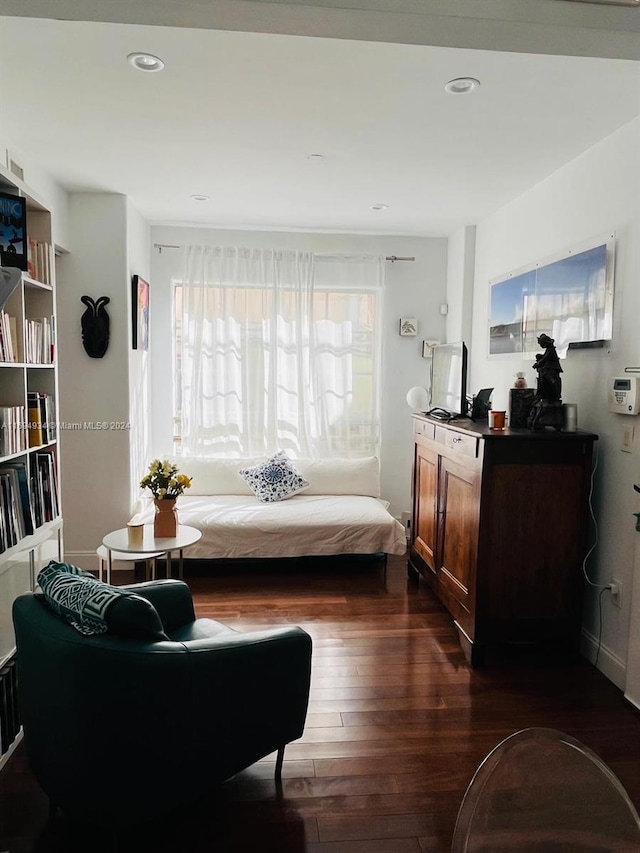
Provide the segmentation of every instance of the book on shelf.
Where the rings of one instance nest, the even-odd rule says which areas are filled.
[[[20,452],[27,449],[27,433],[25,429],[26,414],[26,410],[24,406],[0,406],[0,456],[6,456]]]
[[[28,392],[28,431],[29,447],[39,446],[45,444],[41,411],[38,394],[35,392]]]
[[[51,318],[47,317],[35,320],[25,319],[25,362],[39,364],[49,364],[53,363],[53,339]]]
[[[4,550],[5,550],[17,544],[21,537],[17,519],[16,506],[17,497],[13,490],[13,481],[9,474],[5,473],[0,473],[0,509],[3,517],[5,534]]]
[[[7,362],[16,362],[18,359],[18,348],[17,327],[16,318],[8,315],[4,310],[0,312],[0,361]]]
[[[33,508],[29,484],[29,475],[27,463],[21,460],[15,460],[0,466],[0,474],[7,472],[12,478],[14,498],[16,502],[16,512],[19,526],[22,531],[22,536],[31,535],[35,529]]]
[[[36,463],[38,467],[38,474],[41,480],[42,502],[42,511],[43,523],[52,520],[58,516],[58,503],[57,480],[55,460],[52,453],[46,452],[36,453]]]
[[[27,397],[29,421],[29,447],[36,447],[54,440],[56,436],[55,419],[55,408],[52,396],[43,392],[28,392]]]
[[[39,282],[49,285],[52,283],[52,270],[53,266],[52,255],[52,247],[50,243],[43,241],[39,241],[34,238],[30,237],[28,241],[28,260],[26,269],[29,277]]]

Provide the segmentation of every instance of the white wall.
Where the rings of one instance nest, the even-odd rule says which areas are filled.
[[[472,333],[473,296],[474,282],[476,226],[465,226],[450,235],[448,242],[447,295],[448,312],[446,316],[446,342],[463,341],[469,345]],[[476,389],[469,387],[468,392],[473,393]]]
[[[395,515],[410,508],[411,433],[410,411],[405,400],[407,390],[414,385],[428,385],[429,362],[421,357],[422,338],[444,339],[444,318],[439,314],[438,305],[446,299],[447,242],[443,239],[307,233],[232,231],[171,227],[153,227],[152,242],[181,245],[187,242],[205,242],[209,244],[308,250],[320,253],[377,254],[415,257],[415,262],[387,262],[384,307],[382,449],[382,491]],[[170,342],[171,316],[170,292],[172,279],[180,274],[180,250],[166,249],[152,254],[150,313],[151,311],[152,450],[154,455],[169,455],[172,451],[169,395],[167,378],[172,375],[172,356]],[[418,337],[399,337],[398,323],[401,316],[418,317]]]
[[[13,160],[23,169],[24,177],[23,182],[33,196],[42,202],[52,214],[52,234],[53,244],[58,248],[66,249],[69,242],[69,234],[67,212],[67,193],[52,179],[50,175],[22,153],[22,151],[11,144],[10,140],[0,134],[0,164],[9,171],[9,161]],[[3,108],[0,102],[0,110]]]
[[[508,408],[508,393],[517,370],[524,370],[532,387],[536,382],[530,358],[488,357],[488,325],[489,279],[611,231],[616,232],[616,256],[613,339],[610,349],[572,350],[563,362],[563,401],[578,403],[578,427],[598,433],[598,469],[595,479],[594,505],[599,527],[600,544],[588,564],[589,575],[596,583],[605,584],[614,576],[623,582],[623,608],[615,608],[606,592],[602,601],[602,645],[597,664],[618,686],[624,685],[629,626],[634,557],[637,535],[632,514],[639,506],[633,483],[640,481],[640,423],[637,419],[607,412],[606,385],[608,377],[622,373],[626,366],[640,366],[640,286],[640,120],[634,120],[477,226],[473,327],[470,366],[472,388],[494,386],[493,405],[499,408]],[[585,606],[586,653],[595,658],[595,641],[599,632],[598,593],[588,587]],[[623,426],[636,424],[636,441],[631,455],[620,450]]]
[[[130,286],[128,293],[129,326],[127,348],[129,355],[129,456],[131,483],[130,503],[134,504],[140,493],[139,482],[144,473],[150,457],[151,436],[150,411],[150,373],[149,352],[140,349],[132,350],[132,291]],[[150,227],[129,201],[127,207],[127,239],[128,283],[134,275],[141,276],[146,282],[150,280],[150,258],[151,248]]]
[[[127,201],[124,195],[99,193],[72,193],[69,197],[69,254],[59,259],[57,284],[58,298],[58,342],[60,389],[59,421],[69,424],[86,423],[126,424],[129,420],[128,367],[129,325],[127,238]],[[60,435],[62,467],[62,500],[65,530],[65,558],[91,570],[97,566],[95,551],[106,532],[123,526],[130,514],[129,430],[125,429],[62,429]],[[106,308],[111,320],[109,348],[102,359],[90,358],[84,351],[81,335],[81,317],[86,308],[79,299],[84,293],[95,299],[104,295],[112,300]]]

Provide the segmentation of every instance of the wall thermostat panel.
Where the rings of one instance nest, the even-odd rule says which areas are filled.
[[[609,380],[608,389],[608,407],[611,412],[630,415],[637,415],[640,411],[640,377],[632,376],[625,376],[623,377],[614,377]]]

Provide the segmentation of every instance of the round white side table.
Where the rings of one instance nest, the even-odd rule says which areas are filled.
[[[165,552],[158,552],[139,554],[117,551],[112,551],[112,561],[132,563],[144,561],[146,566],[146,579],[156,580],[156,570],[157,558],[163,556]],[[103,575],[106,575],[109,553],[107,548],[103,544],[95,550],[99,559],[99,579],[103,581]]]
[[[132,555],[137,555],[139,559],[146,559],[150,554],[166,555],[167,569],[167,577],[171,578],[171,556],[173,551],[179,551],[179,563],[178,578],[183,579],[183,549],[195,543],[201,538],[202,534],[200,530],[186,525],[178,525],[176,537],[167,538],[154,538],[153,524],[148,524],[143,527],[143,540],[141,545],[135,546],[128,544],[128,528],[122,528],[107,534],[103,539],[102,543],[107,551],[107,583],[111,584],[112,564],[116,552]]]

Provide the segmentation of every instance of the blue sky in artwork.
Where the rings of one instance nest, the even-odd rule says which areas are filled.
[[[606,246],[604,244],[542,267],[538,270],[538,274],[536,286],[538,293],[549,291],[554,293],[584,290],[586,292],[593,290],[596,281],[604,288],[606,265]]]
[[[491,289],[491,309],[490,314],[492,327],[499,324],[511,324],[522,321],[523,309],[523,293],[533,293],[535,289],[535,271],[530,271],[493,285]]]

